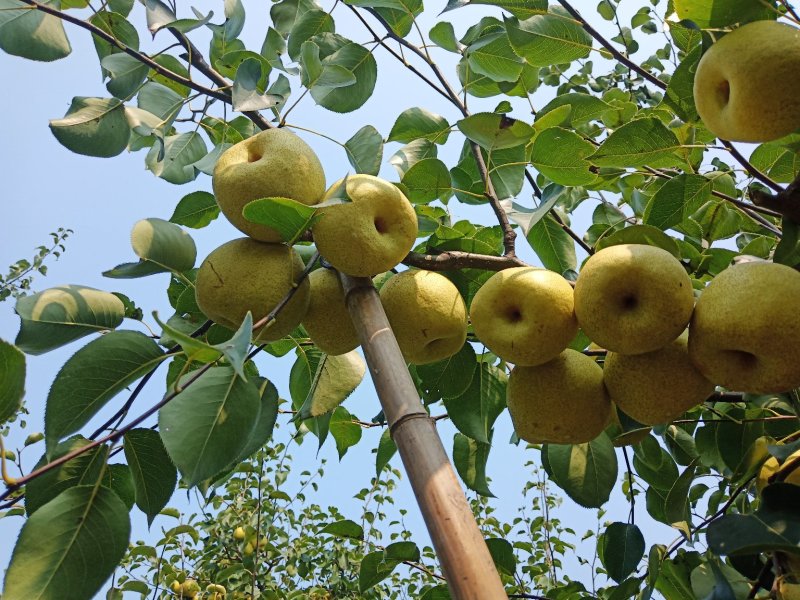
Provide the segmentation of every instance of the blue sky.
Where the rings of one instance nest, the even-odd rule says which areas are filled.
[[[3,167],[2,201],[6,213],[0,223],[0,268],[32,255],[35,247],[49,242],[49,232],[64,226],[76,231],[67,242],[67,251],[59,261],[48,261],[49,274],[34,281],[35,291],[70,282],[128,294],[149,315],[153,309],[166,316],[171,313],[164,291],[167,284],[166,274],[138,280],[109,280],[100,273],[116,264],[136,259],[127,240],[134,222],[147,216],[168,219],[180,198],[195,190],[211,190],[210,178],[202,175],[194,182],[180,187],[164,182],[144,169],[144,152],[103,159],[76,155],[63,148],[50,133],[47,120],[63,116],[73,96],[108,96],[100,77],[99,65],[88,33],[67,26],[74,53],[66,59],[50,64],[35,63],[0,53],[0,69],[7,84],[0,101],[0,163]],[[371,123],[386,137],[397,114],[410,107],[421,106],[438,113],[454,124],[459,115],[444,99],[429,90],[383,51],[378,50],[379,72],[375,94],[361,110],[343,116],[317,108],[307,96],[287,120],[344,142],[364,124]],[[359,520],[358,505],[351,497],[368,484],[374,472],[374,453],[381,431],[373,429],[339,462],[331,439],[317,454],[315,440],[308,439],[295,453],[295,469],[312,468],[324,457],[329,463],[314,502],[338,505],[346,516]],[[513,430],[506,412],[499,418],[489,465],[499,518],[511,520],[518,514],[521,484],[529,475],[525,461],[539,461],[539,453],[506,444]],[[7,446],[16,449],[27,434],[42,429],[44,404],[48,389],[59,368],[86,340],[38,357],[28,357],[27,406],[31,413],[24,431],[14,424]],[[323,138],[304,132],[298,132],[319,154],[330,184],[351,170],[341,147]],[[189,230],[198,245],[198,262],[217,245],[241,235],[221,217],[203,230]],[[421,545],[429,542],[407,481],[402,481],[394,503],[410,510],[405,524],[414,532],[414,541]],[[366,421],[380,410],[372,386],[366,380],[344,406]],[[556,515],[580,534],[596,525],[596,511],[580,509],[567,499]],[[266,4],[246,2],[249,20],[243,36],[250,47],[260,47]],[[277,385],[282,397],[288,397],[288,377],[292,356],[279,360],[261,360],[261,371]],[[0,550],[0,575],[8,564],[12,546],[23,520],[19,518],[0,519]],[[357,41],[366,43],[370,36],[356,24],[342,4],[336,10],[338,32]],[[10,300],[0,304],[0,338],[13,341],[19,325]],[[164,368],[137,402],[132,413],[137,415],[163,394]],[[454,200],[450,205],[455,221],[463,217],[493,225],[491,211],[485,207],[477,210],[461,206]],[[442,17],[455,23],[457,36],[463,34],[466,23],[478,21],[479,11],[469,8],[448,13]],[[625,521],[629,507],[618,494],[603,519]],[[397,177],[387,159],[401,144],[386,144],[382,175],[391,180]],[[650,534],[660,530],[659,541],[671,541],[675,535],[660,526],[650,526],[645,532],[649,544],[657,540]],[[438,425],[445,447],[450,450],[455,429],[446,420]],[[148,535],[143,517],[134,509],[134,540]],[[23,452],[26,471],[42,453],[41,443]],[[472,110],[491,110],[500,99],[470,100]],[[222,14],[222,2],[200,2],[193,4],[203,12],[213,7],[218,22]],[[444,70],[457,84],[450,57],[441,50],[435,56],[444,60]],[[538,263],[523,238],[518,241],[523,259]],[[454,143],[442,155],[450,165],[461,143]],[[137,3],[132,18],[139,27],[144,21],[144,9]],[[148,50],[172,43],[159,37],[154,45],[142,38]],[[156,531],[175,523],[159,518],[152,527]],[[514,116],[530,120],[526,102]],[[516,201],[532,205],[527,187]],[[422,31],[429,30],[436,15],[423,19]],[[177,494],[172,504],[183,505]],[[126,322],[124,327],[136,327],[136,323]],[[391,464],[400,466],[399,456]],[[637,513],[645,517],[643,505]]]

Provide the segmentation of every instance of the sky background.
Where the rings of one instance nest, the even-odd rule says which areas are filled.
[[[80,156],[62,147],[49,132],[48,120],[64,116],[73,96],[109,96],[101,79],[99,66],[89,33],[68,24],[67,32],[74,50],[68,58],[52,63],[37,63],[0,53],[0,71],[6,84],[0,98],[0,161],[3,176],[0,190],[5,216],[0,221],[0,270],[22,258],[32,258],[36,246],[49,243],[49,233],[60,227],[74,229],[61,260],[48,259],[48,277],[35,276],[34,291],[62,284],[79,284],[128,294],[149,316],[154,309],[164,316],[172,313],[164,292],[169,280],[166,274],[135,280],[110,280],[100,273],[118,264],[136,259],[129,242],[129,233],[136,220],[149,217],[169,219],[178,201],[189,192],[211,189],[211,178],[201,174],[195,182],[178,187],[157,178],[143,168],[145,152],[128,153],[109,159]],[[343,142],[365,124],[372,123],[386,138],[397,114],[416,105],[441,114],[452,124],[460,117],[454,108],[378,48],[378,80],[373,97],[360,110],[343,116],[316,107],[308,95],[292,113],[287,122],[318,131]],[[360,503],[352,499],[374,476],[374,453],[381,431],[377,428],[364,431],[363,439],[339,463],[332,438],[317,453],[315,438],[294,449],[294,470],[314,469],[321,459],[328,460],[325,476],[310,501],[339,506],[345,516],[360,521]],[[488,467],[498,518],[510,521],[519,513],[522,482],[531,477],[526,461],[540,462],[539,452],[508,444],[512,430],[507,411],[498,420]],[[26,435],[43,429],[43,411],[48,389],[60,367],[88,338],[38,357],[27,356],[28,377],[25,402],[30,413],[25,430],[14,424],[6,447],[18,449]],[[299,131],[321,158],[329,184],[352,170],[341,147],[319,136]],[[198,264],[214,247],[241,235],[221,217],[204,230],[189,230],[198,247]],[[407,481],[403,479],[397,491],[395,505],[410,510],[405,522],[419,545],[430,543]],[[269,3],[245,1],[248,18],[242,37],[249,48],[260,48]],[[580,508],[567,499],[554,514],[579,534],[596,527],[597,511]],[[368,420],[380,410],[371,382],[366,379],[344,406],[361,420]],[[294,359],[292,354],[282,359],[260,358],[260,371],[274,382],[283,398],[288,398],[288,374]],[[0,581],[23,520],[15,517],[0,520]],[[348,8],[339,4],[335,13],[338,33],[364,44],[372,37],[353,19]],[[648,546],[657,541],[668,543],[676,536],[671,530],[648,520],[642,503],[637,512],[637,522],[643,527]],[[161,397],[166,370],[163,366],[134,406],[131,416],[138,415]],[[444,14],[441,18],[454,23],[458,37],[485,12],[500,16],[500,12],[466,8]],[[19,326],[12,299],[0,304],[0,338],[13,342]],[[489,207],[466,207],[453,199],[450,204],[454,222],[463,218],[494,225]],[[148,533],[144,517],[134,508],[133,539],[152,539],[161,529],[175,525],[172,519],[158,517]],[[144,31],[144,8],[137,3],[130,18],[139,29],[143,48],[150,51],[172,43],[165,31],[152,43]],[[617,490],[602,520],[626,521],[629,507]],[[387,160],[402,144],[386,144],[381,175],[395,181],[398,177]],[[434,55],[456,87],[453,56],[439,49]],[[23,452],[24,468],[28,472],[44,450],[42,442]],[[222,2],[201,1],[191,4],[204,12],[215,10],[214,22],[222,21]],[[453,165],[460,147],[460,135],[439,154],[448,165]],[[473,112],[492,109],[502,98],[468,99]],[[445,447],[450,451],[455,430],[447,420],[438,423]],[[515,100],[515,117],[532,121],[527,102]],[[539,264],[521,235],[517,243],[522,259]],[[100,423],[128,396],[121,393],[93,423]],[[199,48],[208,48],[204,31],[189,34]],[[527,185],[516,201],[532,207],[531,192]],[[422,17],[421,28],[426,33],[434,23],[435,13]],[[574,228],[582,233],[586,227],[586,215],[579,214]],[[546,88],[541,101],[534,100],[537,108],[553,96],[554,88]],[[179,492],[169,505],[188,508]],[[585,558],[593,547],[592,543],[579,550]],[[137,323],[127,320],[122,327],[139,328]],[[604,26],[592,9],[587,15]],[[185,15],[190,5],[182,4],[179,14]],[[631,12],[640,3],[624,3]],[[391,465],[401,466],[397,455]],[[572,556],[570,570],[577,568]]]

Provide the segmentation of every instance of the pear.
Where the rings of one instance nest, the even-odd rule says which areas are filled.
[[[335,202],[338,197],[343,202],[321,207],[318,212],[318,218],[312,226],[312,233],[319,252],[336,269],[353,276],[371,276],[391,269],[401,262],[411,249],[418,234],[417,217],[412,205],[401,191],[388,181],[369,175],[357,174],[335,183],[325,195],[324,202]]]
[[[728,389],[758,394],[766,394],[783,392],[800,386],[800,314],[796,302],[800,295],[800,273],[787,266],[763,261],[737,263],[718,274],[705,289],[698,300],[689,330],[689,357],[706,378]]]
[[[233,538],[238,541],[242,541],[246,538],[246,533],[243,527],[240,526],[236,528],[235,529],[233,533]]]
[[[580,327],[589,338],[607,350],[624,354],[638,354],[652,351],[665,346],[680,335],[688,323],[694,306],[694,297],[690,278],[679,261],[667,251],[653,246],[633,244],[623,244],[604,248],[587,259],[574,285],[575,311]]]
[[[551,360],[563,351],[578,332],[578,326],[574,311],[574,296],[572,286],[561,276],[551,271],[530,267],[517,267],[500,271],[489,278],[474,296],[470,309],[470,317],[476,336],[494,353],[504,360],[521,366],[534,366]]]
[[[271,312],[296,284],[304,268],[302,261],[292,249],[285,245],[260,242],[247,238],[239,238],[223,244],[209,254],[198,269],[195,283],[197,304],[205,315],[214,321],[231,329],[238,329],[249,310],[252,314],[254,323]],[[307,309],[310,297],[308,280],[304,279],[293,296],[270,325],[257,332],[257,341],[263,342],[277,340],[289,333],[299,324]]]
[[[335,270],[322,268],[310,273],[308,277],[310,288],[310,300],[308,308],[302,323],[315,345],[323,352],[330,355],[340,355],[351,351],[359,345],[359,339],[345,303],[344,295],[338,275]]]
[[[688,410],[701,403],[713,393],[715,386],[702,375],[690,361],[688,353],[688,331],[684,333],[661,349],[637,355],[627,355],[611,352],[606,355],[603,373],[604,381],[612,400],[623,412],[644,425],[656,425],[669,423]]]
[[[380,299],[399,346],[406,360],[413,364],[425,364],[440,361],[453,355],[463,347],[467,332],[467,315],[465,303],[458,290],[450,280],[436,272],[420,270],[407,270],[390,278],[380,289]]]
[[[510,374],[507,390],[507,404],[516,433],[519,438],[532,443],[544,443],[577,444],[591,441],[601,433],[608,424],[611,416],[611,402],[604,386],[602,369],[592,358],[567,348],[554,359],[541,365],[529,367],[516,366]]]
[[[788,135],[800,127],[800,82],[797,77],[800,67],[800,30],[788,24],[772,20],[759,20],[742,26],[725,35],[708,49],[698,64],[694,81],[694,99],[697,111],[704,124],[714,135],[727,140],[750,142],[766,142]]]
[[[298,136],[284,128],[275,128],[263,131],[228,148],[219,158],[214,169],[212,183],[214,193],[221,211],[234,226],[247,235],[259,241],[280,242],[282,237],[274,229],[248,221],[242,215],[243,206],[254,200],[269,197],[279,197],[290,198],[307,205],[317,204],[325,191],[325,177],[323,167],[313,150]]]
[[[770,456],[764,463],[758,474],[756,481],[756,486],[759,493],[768,485],[771,477],[781,470],[782,466],[774,456]],[[800,485],[800,467],[794,469],[781,481],[795,485]],[[800,449],[789,456],[782,464],[786,464],[800,458]],[[800,576],[800,568],[798,568],[798,576]]]

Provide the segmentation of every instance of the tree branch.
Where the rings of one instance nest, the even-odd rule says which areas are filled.
[[[34,9],[73,24],[88,31],[141,62],[157,72],[173,81],[179,83],[207,96],[229,103],[231,102],[229,95],[223,92],[205,87],[162,66],[146,55],[127,46],[114,37],[93,24],[73,16],[47,5],[41,4],[35,0],[20,0]]]
[[[760,181],[772,189],[777,192],[781,192],[783,188],[765,174],[759,170],[733,146],[731,142],[726,140],[720,139],[720,141],[729,152],[746,170],[751,176]]]
[[[800,174],[789,186],[781,190],[776,194],[770,194],[752,187],[749,190],[749,195],[755,205],[764,209],[770,209],[796,223],[800,224]]]
[[[411,252],[402,261],[405,265],[433,271],[441,271],[456,270],[464,268],[470,268],[491,271],[499,271],[509,268],[529,265],[515,256],[495,256],[456,251],[447,251],[434,255]]]

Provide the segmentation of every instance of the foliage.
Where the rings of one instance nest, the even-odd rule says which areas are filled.
[[[516,248],[572,281],[584,256],[611,244],[638,243],[662,247],[678,257],[698,291],[735,260],[767,259],[794,267],[800,264],[797,224],[787,216],[750,201],[797,178],[797,135],[758,145],[747,158],[724,139],[719,144],[698,119],[692,95],[694,68],[713,35],[743,22],[768,17],[800,22],[789,2],[649,0],[630,16],[616,0],[603,0],[583,16],[567,1],[451,0],[425,35],[419,24],[434,11],[420,0],[278,1],[271,4],[260,47],[244,44],[245,7],[240,0],[225,0],[224,17],[185,13],[160,0],[149,0],[136,12],[132,0],[86,1],[0,0],[0,49],[23,58],[52,62],[70,54],[69,36],[91,33],[109,97],[75,96],[65,115],[49,122],[56,141],[75,153],[101,158],[142,151],[147,170],[176,186],[209,174],[226,148],[270,126],[303,126],[303,107],[312,103],[353,125],[351,138],[338,142],[355,172],[373,173],[391,163],[418,216],[422,237],[403,264],[442,270],[469,303],[491,271],[521,264]],[[385,425],[382,416],[365,422],[341,406],[365,371],[350,367],[343,383],[301,328],[263,348],[250,346],[250,320],[237,333],[208,322],[194,301],[195,243],[187,230],[210,226],[219,213],[208,192],[192,192],[178,200],[171,220],[150,218],[135,223],[130,241],[138,261],[121,264],[103,273],[112,280],[170,274],[166,295],[174,313],[144,334],[137,299],[76,284],[25,295],[49,254],[58,257],[69,230],[59,230],[31,263],[20,260],[0,282],[0,300],[13,294],[22,325],[15,343],[0,342],[0,418],[10,422],[20,411],[25,375],[25,358],[91,335],[58,372],[47,401],[43,452],[35,471],[14,480],[5,467],[20,454],[3,450],[3,517],[26,516],[2,589],[4,600],[91,597],[116,573],[108,599],[127,593],[169,598],[174,580],[224,586],[232,598],[448,598],[431,548],[417,546],[399,520],[387,523],[399,472],[384,469],[396,449],[387,433],[377,449],[377,476],[360,495],[361,516],[303,501],[323,469],[301,476],[293,497],[283,488],[291,473],[287,441],[272,435],[287,412],[296,423],[295,441],[310,433],[344,454],[362,443],[362,429]],[[796,490],[776,480],[758,496],[754,476],[770,454],[785,460],[799,436],[797,392],[759,397],[725,389],[671,424],[644,430],[621,415],[620,426],[585,444],[530,447],[532,479],[523,485],[521,515],[508,524],[495,517],[487,465],[497,419],[504,418],[508,366],[471,338],[454,358],[411,370],[425,407],[442,411],[458,430],[453,443],[454,466],[474,498],[472,505],[507,592],[521,598],[764,598],[800,552],[800,510]],[[548,515],[559,503],[554,486],[583,507],[599,509],[597,530],[586,534],[597,550],[590,563],[592,582],[571,581],[558,571],[576,533]],[[398,61],[414,86],[410,102],[423,105],[426,92],[450,104],[446,115],[417,105],[368,125],[363,107],[373,94],[386,61]],[[247,215],[282,225],[281,236],[304,249],[314,210],[274,199],[257,201]],[[152,521],[159,513],[179,520],[155,545],[128,544],[134,505]],[[295,352],[286,401],[261,373],[264,352],[280,357]],[[635,517],[644,509],[653,520],[675,528],[679,537],[669,545],[645,539]],[[132,406],[162,362],[169,367],[159,401],[137,413]],[[186,516],[166,507],[177,487],[193,489],[203,514]],[[631,506],[627,522],[604,522],[604,510],[614,490],[624,492]],[[465,204],[486,215],[474,222],[451,218]],[[592,215],[583,235],[571,228],[580,215]],[[212,36],[205,51],[193,45],[201,30]],[[144,51],[139,40],[152,34],[157,51]],[[578,336],[572,347],[587,352],[588,338]],[[390,142],[404,144],[386,159],[383,153]]]
[[[58,259],[65,250],[64,243],[73,230],[59,227],[56,232],[51,232],[52,243],[50,247],[44,246],[37,246],[36,253],[32,260],[20,259],[10,266],[6,275],[0,275],[0,301],[4,301],[10,297],[17,298],[29,294],[33,280],[33,273],[37,272],[43,276],[47,274],[47,267],[44,263],[51,256]]]

